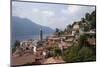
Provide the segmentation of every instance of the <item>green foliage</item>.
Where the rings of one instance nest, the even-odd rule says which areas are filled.
[[[12,52],[13,54],[16,50],[15,46],[13,49],[12,47]]]
[[[87,42],[87,37],[84,33],[84,35],[80,35],[79,41],[80,49],[82,46],[86,46]]]
[[[82,47],[81,49],[77,49],[80,47],[76,46],[72,46],[69,50],[66,50],[68,51],[64,53],[63,57],[64,61],[69,62],[77,62],[90,61],[95,61],[96,60],[96,56],[97,55],[93,54],[92,48],[91,50],[89,47]]]
[[[76,24],[79,22],[73,22],[72,27]]]
[[[73,26],[69,24],[68,26],[67,24],[67,29],[71,29],[72,27]]]
[[[90,20],[90,14],[88,13],[86,13],[85,18],[88,20]]]
[[[96,52],[95,54],[96,50],[95,52],[96,48],[92,48],[89,46],[87,45],[89,45],[87,41],[87,40],[89,36],[84,34],[82,36],[81,34],[79,38],[76,43],[76,40],[74,44],[73,42],[73,46],[72,46],[65,51],[64,52],[63,59],[67,62],[74,62],[89,61],[95,61],[96,59]],[[81,18],[81,20],[76,22],[76,20],[72,25],[68,25],[67,28],[66,30],[65,28],[65,31],[70,32],[70,31],[75,24],[78,24],[80,27],[81,28],[86,32],[86,31],[90,31],[92,29],[96,29],[96,10],[95,10],[91,13],[86,13],[84,18]]]
[[[60,29],[56,28],[56,32],[59,32],[59,30]]]
[[[20,45],[20,41],[16,40],[13,48],[12,47],[12,52],[13,54],[16,50],[16,47],[17,49]]]
[[[16,40],[15,45],[14,43],[15,47],[19,47],[20,45],[20,41]]]
[[[88,61],[92,59],[88,59],[92,56],[93,52],[89,47],[82,47],[79,52],[79,59],[82,61]]]
[[[60,56],[61,54],[61,50],[58,48],[55,48],[53,49],[54,53],[55,56]]]
[[[96,10],[94,10],[91,14],[87,13],[86,14],[85,19],[86,21],[84,22],[88,23],[88,27],[90,27],[90,29],[95,29],[96,27]]]
[[[56,29],[55,34],[58,38],[60,35],[60,31],[57,27]]]
[[[85,18],[81,18],[82,23],[85,23]]]
[[[78,48],[77,47],[79,46],[73,46],[68,50],[66,50],[68,51],[64,53],[63,58],[66,62],[73,62],[77,61],[78,55],[77,57],[78,53]]]
[[[80,42],[78,44],[77,42],[72,44],[74,45],[72,46],[65,51],[64,52],[63,59],[67,62],[81,62],[84,61],[82,62],[87,61],[95,61],[96,59],[96,54],[94,54],[94,50],[90,47],[86,45],[88,45],[87,40],[87,36],[85,35],[80,35],[80,37],[78,41]]]
[[[73,22],[72,26],[75,26],[73,25],[77,24],[81,27],[79,28],[83,28],[85,30],[83,31],[88,31],[92,29],[95,29],[96,27],[96,10],[95,10],[91,13],[86,13],[84,18],[80,18],[82,19],[79,21],[77,21]]]

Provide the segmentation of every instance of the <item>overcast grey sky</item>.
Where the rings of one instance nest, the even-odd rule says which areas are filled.
[[[67,26],[66,25],[73,23],[73,21],[78,21],[83,17],[86,15],[84,14],[88,12],[91,13],[94,9],[95,11],[95,7],[93,6],[85,6],[75,5],[71,5],[55,4],[51,4],[41,3],[21,2],[17,2],[13,1],[12,4],[12,16],[17,16],[21,18],[26,18],[36,23],[41,25],[50,27],[50,28],[54,29],[56,28],[63,29]]]

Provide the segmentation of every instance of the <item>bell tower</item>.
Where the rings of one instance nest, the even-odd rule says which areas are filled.
[[[40,32],[40,41],[44,40],[43,39],[43,32],[41,27]]]

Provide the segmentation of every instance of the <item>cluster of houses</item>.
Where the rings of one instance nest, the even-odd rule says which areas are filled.
[[[43,35],[41,31],[40,38],[41,36],[40,41],[36,40],[31,40],[33,39],[29,40],[22,41],[21,40],[20,45],[17,49],[16,47],[16,50],[13,54],[13,56],[17,57],[18,56],[22,56],[28,54],[26,55],[30,55],[31,54],[34,58],[36,61],[33,62],[40,61],[41,61],[46,58],[50,56],[50,54],[53,54],[53,52],[49,52],[51,51],[49,50],[57,47],[61,49],[61,50],[66,49],[71,46],[72,46],[73,41],[77,38],[82,34],[93,35],[95,36],[96,32],[95,34],[95,30],[91,30],[87,32],[84,32],[81,28],[80,30],[79,25],[74,25],[73,28],[69,34],[61,35],[63,36],[58,37],[55,35],[50,36],[45,40],[42,39],[43,36],[41,35]],[[94,37],[91,38],[94,38],[94,39],[88,39],[88,40],[91,44],[96,45],[95,41],[95,38]]]

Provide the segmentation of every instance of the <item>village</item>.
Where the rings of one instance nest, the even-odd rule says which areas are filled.
[[[92,29],[86,32],[82,30],[78,24],[75,24],[70,31],[65,31],[64,34],[57,33],[60,31],[56,31],[56,33],[51,36],[49,36],[45,39],[43,39],[43,32],[41,28],[40,33],[40,38],[39,42],[38,40],[31,40],[33,39],[21,41],[19,47],[16,47],[16,51],[14,53],[13,52],[11,57],[13,62],[12,64],[15,65],[32,65],[47,64],[62,63],[66,63],[63,59],[64,51],[65,51],[72,46],[73,46],[73,43],[77,43],[80,36],[81,35],[85,34],[90,36],[90,38],[88,38],[88,44],[89,42],[91,46],[96,46],[96,41],[95,36],[96,32],[95,29]]]

